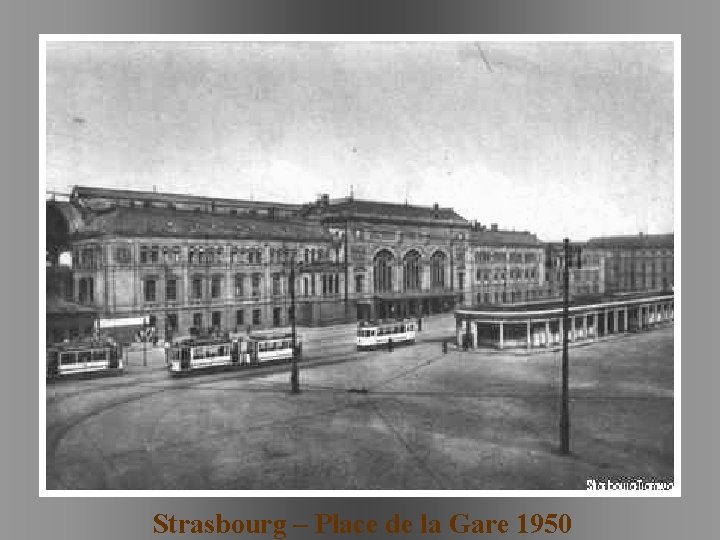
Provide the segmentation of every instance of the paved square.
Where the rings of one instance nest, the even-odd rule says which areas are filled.
[[[584,489],[588,477],[611,476],[673,477],[673,327],[667,327],[615,338],[570,350],[571,428],[573,456],[558,456],[560,352],[544,352],[531,356],[493,351],[443,353],[436,339],[388,351],[332,353],[347,356],[345,361],[301,369],[302,395],[288,396],[288,372],[237,372],[173,379],[164,371],[145,372],[120,378],[67,382],[48,387],[48,489]]]

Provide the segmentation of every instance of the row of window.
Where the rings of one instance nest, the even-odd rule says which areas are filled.
[[[216,264],[228,262],[233,263],[262,264],[264,256],[264,249],[260,247],[243,247],[231,246],[227,252],[229,257],[225,257],[226,249],[222,246],[214,246],[199,245],[187,247],[187,264]],[[183,248],[178,246],[141,245],[139,253],[139,264],[179,264],[183,259]],[[330,259],[339,260],[339,247],[333,251],[313,248],[304,250],[304,262],[316,262]],[[270,248],[267,252],[269,263],[286,263],[299,254],[296,249],[282,248]],[[95,252],[91,250],[84,250],[80,252],[75,252],[73,256],[73,267],[94,267],[96,260]],[[115,260],[120,263],[129,263],[133,260],[130,246],[120,246],[115,249]]]
[[[488,271],[476,270],[476,281],[489,281],[491,278],[496,281],[501,280],[505,280],[507,275],[510,280],[526,278],[524,279],[534,279],[536,276],[536,269],[532,268],[533,269],[512,269],[507,273],[504,271],[496,271],[492,273]]]
[[[646,273],[649,268],[651,273],[655,273],[657,268],[655,262],[651,262],[649,265],[644,262],[634,265],[629,261],[627,261],[624,266],[626,271],[634,272],[636,268],[642,273]],[[669,266],[671,270],[673,265],[667,265],[668,261],[663,260],[661,263],[661,272],[665,274],[668,270]],[[615,273],[619,273],[620,269],[620,265],[616,263],[612,267]]]
[[[340,294],[340,283],[339,274],[321,274],[322,295]],[[144,298],[146,302],[158,302],[157,290],[159,281],[155,279],[145,279],[144,284]],[[178,301],[178,279],[171,278],[165,281],[165,301]],[[191,300],[202,300],[204,296],[203,278],[198,277],[191,280]],[[213,276],[210,280],[210,298],[222,298],[222,276]],[[245,297],[244,274],[236,274],[234,281],[234,293],[236,297]],[[272,295],[277,296],[284,294],[282,276],[278,274],[272,274]],[[261,276],[254,273],[251,277],[251,297],[260,297]],[[307,296],[316,294],[315,280],[303,277],[303,294]],[[356,286],[357,292],[362,292],[364,276],[356,276]]]
[[[157,294],[158,280],[154,279],[144,279],[144,298],[146,302],[154,302],[158,300]],[[190,281],[191,287],[190,295],[192,300],[202,300],[204,297],[204,278],[196,277]],[[178,279],[170,278],[165,281],[165,300],[170,301],[177,301],[178,297]],[[213,276],[210,280],[210,298],[220,298],[222,295],[222,277],[218,276]],[[260,296],[260,289],[261,277],[258,273],[251,276],[251,296],[256,297]],[[241,273],[235,276],[235,296],[240,297],[244,296],[244,277]],[[273,295],[280,295],[280,275],[273,275]]]
[[[171,313],[166,315],[166,331],[175,333],[178,329],[178,314]],[[210,327],[217,329],[223,329],[222,312],[218,311],[213,311],[210,317]],[[250,315],[251,326],[260,326],[262,323],[262,313],[261,309],[252,309]],[[239,308],[235,313],[235,327],[242,327],[246,326],[245,310]],[[273,326],[281,326],[282,322],[282,307],[274,307],[272,314],[272,322]],[[203,313],[194,313],[192,319],[194,328],[205,328],[204,324],[205,322]],[[292,310],[288,309],[287,317],[290,319]],[[154,325],[154,316],[151,319],[151,325]]]
[[[531,252],[495,251],[477,251],[475,254],[474,259],[476,263],[502,263],[506,262],[517,263],[533,263],[537,262],[537,254]]]
[[[499,304],[521,302],[537,299],[545,297],[550,298],[557,296],[557,291],[554,295],[552,288],[545,289],[534,289],[523,291],[501,291],[478,293],[476,298],[478,304]],[[587,293],[597,293],[599,289],[596,283],[591,286],[587,286],[584,291]]]

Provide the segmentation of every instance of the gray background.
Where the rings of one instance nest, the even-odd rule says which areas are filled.
[[[512,518],[521,512],[566,512],[572,516],[574,538],[691,538],[715,536],[717,464],[717,353],[712,346],[716,297],[716,176],[713,166],[717,147],[718,79],[717,4],[709,2],[671,2],[667,0],[541,0],[357,2],[332,1],[145,0],[35,0],[2,7],[2,143],[4,263],[2,389],[3,538],[110,539],[132,540],[152,537],[152,515],[159,512],[208,517],[220,512],[239,518],[285,518],[310,521],[314,512],[340,512],[349,517],[383,519],[394,511],[415,519],[422,511],[445,520],[455,512],[465,511],[477,517]],[[472,499],[208,499],[178,498],[131,499],[38,498],[38,389],[37,338],[39,265],[38,192],[38,33],[241,33],[246,32],[425,33],[682,33],[683,155],[682,210],[684,277],[682,284],[683,497],[679,499],[520,499],[516,498]],[[293,532],[288,538],[312,536]]]

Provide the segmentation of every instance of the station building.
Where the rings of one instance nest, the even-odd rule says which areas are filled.
[[[303,205],[76,186],[66,201],[47,201],[47,266],[58,268],[60,252],[71,253],[70,275],[64,275],[63,301],[90,308],[102,319],[146,317],[160,339],[198,329],[237,331],[289,325],[290,319],[290,265],[294,261],[297,324],[304,326],[326,325],[361,320],[431,315],[463,308],[513,305],[561,298],[557,268],[548,263],[548,246],[528,231],[501,230],[495,223],[487,226],[463,218],[451,208],[370,201],[348,197],[332,200],[326,195]],[[633,247],[597,240],[587,243],[585,269],[572,275],[572,294],[598,294],[659,284],[661,289],[673,277],[667,272],[642,281],[630,269],[631,285],[614,268],[628,257],[652,276],[652,261]],[[662,253],[672,267],[672,248],[657,248]]]

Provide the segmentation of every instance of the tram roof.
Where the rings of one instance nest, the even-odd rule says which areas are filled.
[[[413,322],[415,320],[407,318],[402,319],[384,319],[365,321],[360,321],[358,324],[359,327],[365,327],[388,326],[392,326],[397,324]]]
[[[257,340],[275,340],[292,338],[292,332],[278,332],[276,333],[251,333],[248,337],[248,339]],[[299,340],[299,336],[296,335],[296,339]]]
[[[107,340],[83,340],[81,341],[75,341],[49,344],[48,348],[56,349],[62,352],[73,352],[91,349],[97,349],[111,347],[116,345],[113,341]]]

